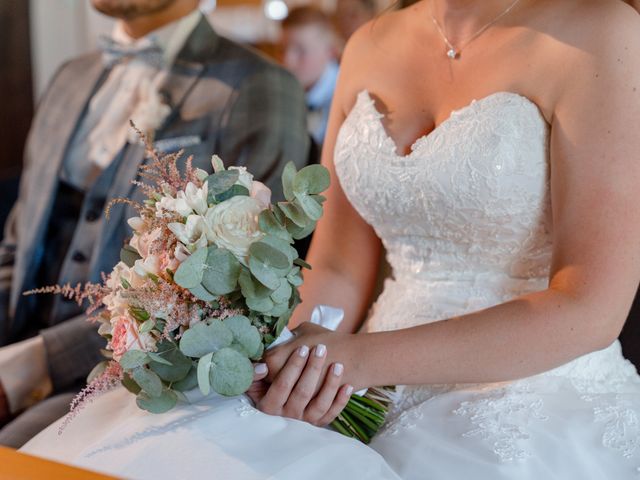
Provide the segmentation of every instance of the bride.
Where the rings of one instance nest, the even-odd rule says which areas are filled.
[[[137,410],[131,397],[119,389],[98,399],[58,437],[56,424],[27,444],[25,451],[133,478],[199,478],[211,470],[224,478],[325,478],[464,478],[636,478],[640,464],[640,376],[622,356],[617,339],[640,279],[640,203],[637,192],[640,176],[640,137],[630,130],[640,116],[640,16],[618,0],[424,0],[408,8],[381,16],[359,31],[348,44],[334,100],[323,160],[335,179],[309,255],[314,268],[302,289],[304,301],[292,321],[297,337],[267,353],[268,383],[255,383],[251,395],[260,412],[241,399],[208,398],[158,418]],[[333,418],[353,388],[393,384],[402,386],[385,428],[374,439],[370,449],[313,424],[324,425]],[[317,303],[344,308],[345,319],[336,333],[305,322]],[[383,245],[394,273],[367,316]]]

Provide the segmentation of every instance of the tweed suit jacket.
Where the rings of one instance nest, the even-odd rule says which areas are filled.
[[[210,158],[213,153],[220,155],[227,165],[245,166],[260,180],[272,189],[275,198],[282,197],[280,175],[286,162],[293,161],[299,169],[310,162],[310,139],[306,131],[304,94],[298,83],[290,74],[257,53],[217,35],[202,16],[169,70],[160,92],[171,107],[171,112],[153,138],[158,149],[169,152],[184,148],[186,156],[194,154],[196,166],[210,170]],[[32,319],[21,313],[21,294],[30,282],[43,246],[43,238],[51,217],[60,169],[73,134],[86,111],[88,103],[108,74],[98,52],[70,61],[59,70],[41,101],[28,138],[18,201],[12,210],[0,249],[0,345],[5,345],[25,337]],[[127,206],[115,206],[108,222],[101,211],[111,198],[126,197],[141,201],[143,193],[131,183],[137,178],[139,166],[146,161],[143,146],[128,143],[118,155],[117,166],[108,185],[90,189],[85,196],[78,224],[60,275],[60,282],[100,281],[101,272],[108,273],[119,259],[119,251],[131,233],[125,221],[136,213]],[[69,310],[58,298],[52,325],[40,331],[44,339],[54,391],[62,391],[84,380],[92,367],[101,359],[99,349],[105,346],[94,326],[85,321],[84,315],[65,316],[64,311]],[[89,262],[89,268],[76,268],[79,261]],[[88,272],[88,278],[79,278],[78,271]]]

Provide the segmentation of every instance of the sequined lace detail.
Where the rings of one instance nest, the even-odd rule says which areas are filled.
[[[497,92],[452,113],[449,119],[415,142],[408,155],[398,155],[395,143],[385,130],[381,114],[367,91],[362,91],[337,137],[334,160],[338,178],[350,202],[381,238],[393,271],[364,326],[366,331],[385,331],[432,322],[486,308],[547,287],[551,253],[551,215],[549,191],[549,127],[536,105],[520,94]],[[638,452],[638,413],[621,390],[633,383],[637,407],[638,377],[634,368],[623,359],[617,342],[609,348],[578,359],[544,374],[471,395],[451,415],[469,420],[469,429],[464,436],[484,439],[499,458],[505,461],[521,460],[532,454],[528,446],[531,422],[544,422],[546,405],[537,391],[540,379],[556,379],[573,386],[577,402],[593,402],[594,423],[602,428],[603,444],[627,456]],[[420,405],[461,386],[404,387],[380,436],[395,435],[420,421]]]

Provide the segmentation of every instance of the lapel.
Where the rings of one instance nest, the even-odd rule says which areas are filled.
[[[171,111],[160,128],[156,131],[155,139],[163,138],[164,131],[171,125],[180,121],[180,110],[185,100],[202,76],[208,63],[219,45],[219,37],[212,29],[207,19],[203,15],[187,39],[159,88],[160,93],[171,107]],[[138,144],[126,144],[122,153],[123,157],[108,198],[130,198],[135,187],[131,182],[138,177],[139,168],[145,160],[144,148]],[[99,234],[100,241],[99,252],[108,247],[118,227],[118,223],[125,220],[119,211],[114,211],[111,220],[103,223],[103,231]],[[117,205],[113,210],[122,209],[125,206]],[[92,263],[94,267],[99,262],[96,257]]]
[[[10,305],[14,309],[33,261],[37,259],[37,251],[47,227],[57,183],[59,171],[68,145],[94,92],[103,79],[106,72],[99,55],[84,58],[62,70],[43,100],[39,108],[39,113],[34,120],[25,155],[27,166],[21,188],[30,194],[24,196],[23,224],[20,232],[21,254],[17,255],[14,271],[13,288]]]

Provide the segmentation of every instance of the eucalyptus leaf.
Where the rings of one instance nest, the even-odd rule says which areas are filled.
[[[154,362],[165,365],[169,366],[173,366],[173,364],[169,361],[164,358],[160,355],[156,353],[152,352],[149,352],[148,354],[152,362]]]
[[[287,325],[290,319],[292,314],[292,310],[290,308],[289,310],[280,316],[276,324],[275,333],[276,338],[278,337]]]
[[[280,283],[279,277],[274,269],[250,255],[249,260],[249,267],[251,272],[256,279],[266,287],[272,290],[274,290],[279,287]]]
[[[273,291],[265,286],[252,276],[249,270],[242,268],[238,281],[241,288],[242,295],[246,298],[268,298]]]
[[[150,320],[147,320],[140,326],[139,331],[141,333],[147,333],[151,331],[155,326],[155,321],[152,319],[148,319]]]
[[[276,303],[284,303],[288,301],[292,294],[292,289],[287,279],[280,279],[280,285],[271,295],[271,299]]]
[[[142,258],[136,249],[130,245],[125,245],[120,252],[120,260],[124,263],[131,269],[134,265],[136,261]]]
[[[293,239],[282,223],[278,221],[274,213],[268,209],[264,209],[259,216],[259,226],[261,231],[267,234],[280,238],[288,243],[292,243]]]
[[[249,190],[245,186],[234,184],[231,188],[215,196],[215,202],[220,203],[229,199],[236,196],[249,196],[250,194]]]
[[[227,396],[233,396],[242,394],[249,388],[253,380],[253,367],[249,359],[234,349],[228,348],[224,348],[217,352],[213,356],[213,367],[210,373],[211,386],[217,393]]]
[[[306,194],[296,194],[296,204],[303,210],[306,215],[314,221],[318,221],[321,217],[323,213],[323,209],[322,206],[308,195]]]
[[[246,302],[247,306],[252,310],[262,313],[267,313],[271,311],[274,307],[274,303],[269,297],[263,298],[257,298],[247,297]]]
[[[286,313],[289,309],[289,302],[287,301],[288,302],[278,303],[274,304],[274,306],[270,311],[266,312],[267,314],[275,317],[279,317]]]
[[[208,302],[212,302],[218,299],[220,297],[213,294],[200,284],[195,287],[189,288],[189,291],[197,298],[204,301]]]
[[[129,350],[121,357],[119,362],[122,368],[126,370],[134,369],[140,367],[144,365],[150,361],[149,357],[146,352],[139,350]]]
[[[272,235],[268,235],[262,238],[261,242],[266,244],[274,248],[280,252],[286,255],[288,260],[286,267],[282,268],[287,272],[291,269],[293,262],[298,256],[298,252],[292,245],[285,241],[279,238]],[[273,268],[278,268],[275,264]]]
[[[153,361],[148,366],[165,381],[170,382],[174,382],[182,380],[188,373],[192,365],[192,361],[188,358],[173,344],[168,344],[171,346],[162,352],[159,349],[160,357],[168,363]]]
[[[183,392],[191,390],[198,386],[197,373],[197,368],[190,368],[189,372],[185,378],[172,384],[172,388],[178,391]]]
[[[215,202],[215,198],[216,196],[225,192],[231,188],[238,180],[239,176],[239,170],[225,170],[213,174],[207,177],[206,181],[208,184],[208,201],[210,204]]]
[[[258,352],[261,341],[261,336],[257,328],[251,324],[251,321],[245,316],[238,315],[225,319],[224,323],[232,332],[234,337],[234,341],[243,346],[250,358]]]
[[[175,273],[174,278],[175,283],[184,288],[189,289],[197,287],[201,284],[206,265],[208,250],[205,246],[197,250],[181,263]]]
[[[202,394],[206,396],[210,393],[211,387],[210,376],[210,372],[212,364],[212,360],[214,353],[212,352],[205,355],[198,361],[197,372],[197,382],[200,390]]]
[[[286,217],[296,225],[302,228],[307,227],[312,220],[308,217],[302,209],[294,203],[279,202],[278,205]]]
[[[290,246],[281,240],[277,241],[275,237],[271,237],[272,241],[268,242],[264,240],[269,237],[265,237],[266,238],[250,245],[249,252],[250,256],[263,264],[267,267],[272,267],[279,270],[289,269],[290,267],[291,261],[288,255]],[[280,246],[284,246],[287,250],[285,251],[273,245],[276,241],[280,243]]]
[[[230,251],[220,248],[209,248],[206,262],[207,266],[203,274],[202,281],[202,286],[215,295],[224,295],[233,292],[237,287],[241,266],[238,260]]]
[[[159,396],[150,396],[143,391],[138,394],[136,400],[138,407],[151,413],[158,414],[165,413],[175,407],[177,400],[177,395],[169,389],[164,389]]]
[[[209,353],[217,351],[222,348],[227,347],[233,342],[233,335],[230,329],[225,326],[220,320],[214,320],[209,324],[202,322],[197,324],[193,327],[185,331],[180,341],[180,349],[183,354],[189,357],[199,358]]]
[[[287,222],[287,229],[295,240],[299,240],[303,239],[307,237],[314,231],[316,226],[316,222],[311,221],[309,224],[304,227],[300,227],[292,222]]]
[[[152,397],[157,397],[162,394],[163,386],[162,382],[159,376],[150,370],[144,367],[137,367],[132,372],[132,378],[142,389],[145,392]]]
[[[300,258],[297,259],[293,261],[294,264],[300,267],[305,268],[309,270],[312,270],[312,266],[302,259]]]
[[[297,173],[296,165],[292,162],[288,162],[283,169],[282,178],[283,191],[285,199],[288,201],[292,201],[294,197],[293,188],[293,183]]]
[[[135,395],[138,395],[142,389],[140,387],[131,377],[128,373],[125,372],[121,381],[122,384],[127,390]]]
[[[324,166],[315,164],[307,166],[297,172],[293,181],[293,190],[295,194],[299,194],[303,193],[308,194],[319,194],[328,189],[330,182],[330,176],[328,171]]]

